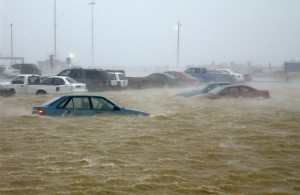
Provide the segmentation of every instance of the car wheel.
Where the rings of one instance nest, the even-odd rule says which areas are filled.
[[[36,95],[46,95],[47,94],[46,91],[42,90],[40,90],[36,92]]]

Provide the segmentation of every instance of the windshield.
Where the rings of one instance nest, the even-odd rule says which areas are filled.
[[[126,74],[119,74],[119,79],[122,80],[126,80],[127,79],[125,75]]]
[[[61,96],[57,96],[59,97],[56,97],[48,101],[41,105],[42,106],[48,106],[55,102],[56,101],[61,98]]]
[[[66,80],[70,83],[79,83],[77,81],[69,77],[67,77]]]
[[[225,88],[227,86],[220,86],[222,87],[218,87],[208,92],[210,94],[217,94]]]

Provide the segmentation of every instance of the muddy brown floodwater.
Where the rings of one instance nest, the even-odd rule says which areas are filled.
[[[54,96],[34,97],[30,96],[6,98],[0,97],[0,194],[300,194],[300,83],[251,83],[252,86],[270,90],[271,99],[233,99],[190,101],[172,96],[185,89],[151,89],[102,92],[102,95],[125,107],[151,112],[155,117],[116,116],[110,115],[77,118],[73,117],[59,118],[31,116],[32,106],[40,105]]]

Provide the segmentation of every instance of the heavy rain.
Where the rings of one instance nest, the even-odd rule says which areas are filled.
[[[295,195],[300,193],[300,72],[299,49],[300,45],[299,0],[265,0],[261,1],[171,0],[122,1],[86,0],[0,0],[0,194],[288,194]],[[110,108],[97,108],[94,99],[100,96],[109,100]],[[72,98],[45,106],[45,102],[65,95]],[[89,97],[89,108],[80,107],[84,97]],[[221,82],[226,84],[212,89],[207,87]],[[139,111],[148,115],[135,115]],[[196,92],[201,94],[186,97]]]

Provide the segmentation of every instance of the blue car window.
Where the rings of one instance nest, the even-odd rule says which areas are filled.
[[[59,108],[63,108],[63,107],[67,109],[91,109],[90,102],[89,103],[89,98],[87,97],[74,97],[69,100],[66,100],[66,103],[63,102]]]
[[[93,103],[93,108],[99,110],[106,110],[113,111],[115,108],[115,106],[111,103],[105,99],[96,97],[92,97],[91,99],[92,105]]]

